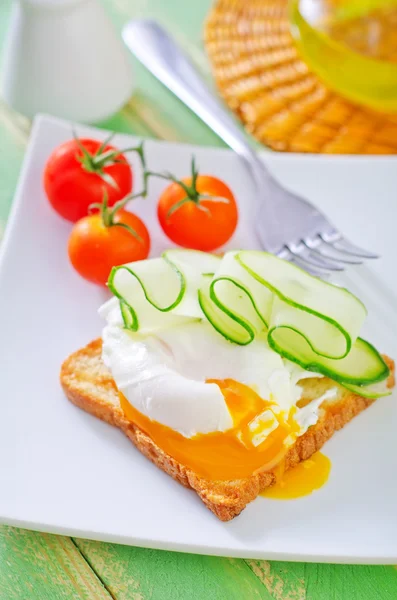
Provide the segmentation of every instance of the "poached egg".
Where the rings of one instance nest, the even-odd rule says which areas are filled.
[[[120,394],[120,403],[126,417],[135,423],[153,439],[157,445],[177,460],[197,473],[210,479],[235,479],[249,476],[258,471],[270,469],[283,458],[291,444],[317,421],[322,402],[336,393],[333,389],[301,408],[297,405],[303,393],[299,383],[302,379],[322,376],[307,371],[283,358],[269,347],[265,338],[257,337],[250,345],[242,346],[227,341],[207,321],[197,320],[144,335],[124,329],[118,301],[114,298],[99,311],[107,322],[103,330],[103,360],[111,372]]]

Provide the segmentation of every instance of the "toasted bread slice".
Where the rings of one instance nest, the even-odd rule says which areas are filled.
[[[102,341],[97,339],[72,355],[63,363],[60,376],[61,383],[68,398],[76,405],[97,417],[120,428],[130,439],[140,451],[156,465],[186,487],[193,488],[208,508],[222,521],[228,521],[236,516],[267,487],[275,483],[279,469],[269,472],[264,472],[245,479],[222,481],[206,480],[168,455],[143,431],[133,423],[126,419],[120,405],[117,388],[109,371],[102,361],[101,357]],[[322,447],[325,442],[355,416],[370,405],[373,401],[353,394],[326,378],[305,380],[300,383],[305,387],[302,402],[308,402],[312,399],[321,395],[327,388],[337,386],[338,390],[337,398],[323,404],[319,421],[295,442],[286,455],[284,469],[289,469],[308,458]],[[394,362],[385,357],[392,371],[388,381],[389,388],[394,385]]]

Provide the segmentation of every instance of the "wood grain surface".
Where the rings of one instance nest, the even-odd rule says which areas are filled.
[[[50,535],[2,526],[0,530],[0,600],[252,600],[395,600],[397,596],[397,571],[394,567],[331,565],[274,562],[211,557],[144,549]],[[120,113],[101,125],[114,130],[134,133],[140,136],[221,146],[219,139],[139,65],[135,63],[136,90],[132,99]],[[130,17],[145,16],[154,17],[171,30],[206,77],[210,76],[202,44],[202,24],[212,1],[205,0],[102,0],[118,28]],[[4,226],[11,204],[30,129],[30,122],[11,111],[0,99],[0,228]],[[0,59],[10,13],[11,0],[0,0]]]

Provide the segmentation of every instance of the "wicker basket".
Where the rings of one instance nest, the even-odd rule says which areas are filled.
[[[397,154],[397,115],[386,115],[362,108],[349,102],[327,89],[319,79],[300,58],[289,30],[288,13],[288,0],[217,0],[209,15],[205,27],[205,43],[219,91],[233,111],[237,113],[249,131],[261,142],[276,150],[294,152],[359,154]]]

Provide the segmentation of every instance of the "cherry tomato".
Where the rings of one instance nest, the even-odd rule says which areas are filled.
[[[192,177],[182,179],[180,183],[174,182],[167,187],[160,196],[158,207],[158,217],[162,228],[166,235],[175,243],[184,247],[205,251],[211,251],[225,244],[230,238],[235,230],[238,220],[238,213],[235,198],[229,187],[223,182],[215,177],[204,175],[199,175],[195,170],[193,161],[192,170]]]
[[[86,279],[97,284],[105,285],[107,281],[112,267],[133,261],[146,259],[150,250],[150,237],[146,227],[139,217],[121,208],[112,216],[111,223],[107,224],[101,213],[92,214],[83,218],[74,225],[68,243],[68,252],[71,263],[78,273]],[[134,236],[131,230],[135,232]]]
[[[87,215],[89,206],[94,203],[102,203],[105,191],[107,192],[109,207],[132,192],[133,180],[133,174],[125,156],[112,146],[92,139],[73,139],[57,147],[47,161],[44,172],[44,187],[49,200],[54,209],[64,218],[74,222]]]

